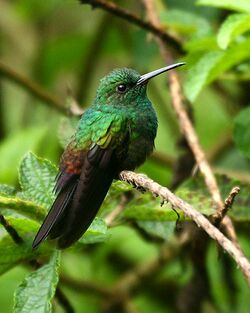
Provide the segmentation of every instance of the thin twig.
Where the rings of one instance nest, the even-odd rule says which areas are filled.
[[[12,239],[17,245],[19,245],[23,243],[23,239],[20,237],[18,233],[13,226],[9,224],[9,223],[1,213],[0,216],[0,222]]]
[[[57,288],[55,294],[55,296],[60,304],[63,308],[66,313],[74,313],[75,311],[68,299],[64,293],[60,288]]]
[[[228,196],[225,200],[224,202],[224,206],[223,206],[222,210],[218,211],[216,211],[216,213],[212,215],[212,220],[213,224],[218,225],[219,225],[222,219],[224,218],[228,211],[232,206],[235,198],[238,194],[240,192],[240,188],[236,186],[237,187],[233,187]]]
[[[173,167],[175,162],[175,161],[174,157],[171,156],[164,153],[158,151],[154,151],[150,156],[150,160],[151,160],[157,163],[162,164],[166,166]]]
[[[224,206],[224,210],[226,211],[230,208],[231,208],[235,199],[235,198],[238,194],[240,192],[240,188],[236,186],[237,187],[232,188],[232,189],[229,195],[225,200]]]
[[[155,274],[163,267],[161,266],[165,264],[174,258],[185,244],[190,240],[189,232],[185,231],[178,237],[173,240],[173,241],[166,245],[164,244],[161,248],[158,255],[153,259],[137,265],[122,276],[122,277],[115,285],[114,289],[119,293],[128,295],[136,289],[141,284],[146,280],[151,277],[156,275]],[[122,172],[122,176],[125,173],[124,177],[130,172]]]
[[[166,32],[160,27],[156,26],[151,23],[145,21],[135,14],[129,11],[118,6],[118,5],[111,1],[101,0],[81,0],[79,1],[83,4],[88,4],[92,6],[94,8],[96,7],[101,8],[106,11],[120,18],[124,19],[128,21],[132,24],[139,26],[139,27],[148,31],[152,33],[163,40],[164,43],[166,43],[172,47],[178,52],[182,52],[182,48],[178,38]]]
[[[179,208],[186,216],[190,218],[209,235],[212,239],[216,240],[223,249],[231,255],[236,262],[238,266],[243,273],[250,287],[250,264],[248,260],[236,246],[227,238],[205,217],[200,213],[193,208],[192,206],[173,194],[170,190],[162,186],[150,179],[144,175],[128,171],[124,171],[120,173],[121,179],[126,181],[131,184],[136,186],[140,186],[149,191],[153,194],[159,196],[164,200],[170,202],[175,208]]]
[[[61,283],[66,286],[73,289],[74,291],[85,292],[89,292],[92,294],[96,294],[105,297],[113,296],[113,294],[112,290],[108,287],[106,286],[104,287],[100,284],[96,284],[98,283],[90,281],[86,281],[80,280],[82,281],[75,280],[75,279],[68,276],[62,275],[61,275],[60,279],[60,283]]]
[[[105,221],[108,227],[110,227],[113,223],[116,218],[120,215],[125,208],[126,204],[128,201],[128,196],[127,198],[126,194],[123,194],[121,198],[120,202],[115,209],[110,212],[105,218]]]
[[[6,65],[2,62],[0,60],[0,76],[2,76],[14,82],[22,87],[28,91],[33,95],[41,100],[46,104],[60,112],[67,115],[74,114],[74,111],[69,107],[65,106],[65,104],[60,99],[55,96],[51,94],[40,85],[21,74],[17,72],[10,67]]]

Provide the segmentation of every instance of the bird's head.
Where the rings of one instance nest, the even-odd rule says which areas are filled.
[[[96,98],[95,103],[100,104],[120,106],[134,105],[136,103],[141,99],[146,96],[146,87],[149,80],[154,77],[162,73],[185,64],[186,63],[177,63],[172,65],[141,75],[136,71],[132,69],[126,68],[116,69],[111,72],[107,75],[101,79],[99,86],[97,90]]]

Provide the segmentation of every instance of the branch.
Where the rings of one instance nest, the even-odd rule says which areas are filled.
[[[113,2],[112,1],[100,0],[78,0],[83,4],[88,4],[95,8],[95,7],[100,8],[114,15],[130,22],[130,23],[135,25],[152,33],[162,40],[163,42],[168,44],[174,48],[179,52],[182,52],[182,49],[180,41],[174,36],[171,34],[166,33],[161,27],[156,26],[151,23],[145,21],[135,14],[127,10],[120,7]]]
[[[212,220],[213,224],[217,225],[221,224],[220,223],[226,215],[228,211],[232,206],[235,198],[238,194],[240,192],[240,188],[238,187],[233,187],[231,191],[230,192],[229,196],[225,199],[224,204],[222,209],[216,212],[216,213],[212,215]]]
[[[62,290],[58,287],[57,288],[55,294],[55,296],[59,303],[63,308],[66,313],[74,313],[75,311],[68,299]]]
[[[113,296],[113,293],[111,289],[107,286],[105,286],[105,287],[100,284],[96,284],[96,282],[89,281],[85,281],[81,280],[82,281],[75,280],[75,279],[68,276],[62,275],[61,275],[60,279],[60,283],[74,290],[74,291],[83,292],[88,292],[92,294],[92,295],[95,294],[105,297],[109,297]]]
[[[185,244],[190,240],[189,231],[182,232],[182,234],[167,245],[163,245],[160,250],[158,255],[153,259],[137,265],[133,268],[128,271],[115,285],[114,290],[121,294],[129,295],[133,291],[141,284],[143,284],[147,279],[155,276],[158,271],[162,269],[162,265],[163,265],[171,261],[178,253]],[[122,172],[122,175],[126,174],[130,172]]]
[[[75,114],[75,107],[73,108],[65,106],[63,102],[58,98],[55,96],[51,94],[40,85],[39,84],[34,82],[28,78],[21,74],[16,72],[10,67],[6,65],[2,62],[0,60],[0,76],[3,76],[10,80],[14,82],[28,91],[34,96],[38,98],[51,107],[64,114],[68,114],[73,115]]]
[[[188,114],[185,109],[184,99],[183,97],[180,80],[175,69],[169,72],[169,84],[170,92],[172,100],[172,104],[177,116],[179,123],[180,128],[192,152],[200,170],[204,178],[205,183],[210,193],[217,210],[217,214],[221,214],[222,209],[223,211],[223,202],[221,196],[215,177],[209,164],[207,160],[204,152],[201,147],[197,136],[194,128]],[[160,27],[160,23],[159,19],[155,10],[154,4],[152,0],[142,0],[146,8],[149,19],[156,27]],[[163,58],[165,59],[166,63],[173,63],[172,56],[168,50],[162,39],[158,37],[156,38],[158,45]],[[233,235],[230,237],[237,246],[239,246],[236,234],[232,223],[229,217],[226,217],[222,222],[228,234]]]
[[[175,161],[174,157],[171,156],[164,153],[158,151],[154,151],[150,156],[149,159],[159,164],[161,164],[169,167],[173,167],[175,162]]]
[[[0,222],[6,231],[10,236],[14,242],[18,245],[21,245],[23,243],[23,239],[20,237],[18,233],[13,226],[9,224],[9,223],[1,213],[0,216]]]
[[[111,226],[115,220],[122,212],[125,209],[126,205],[130,198],[130,194],[126,193],[124,193],[121,198],[120,202],[115,209],[110,212],[105,218],[105,221],[108,227],[112,227]]]
[[[150,191],[153,195],[160,196],[164,200],[169,202],[173,207],[178,208],[183,211],[185,215],[191,219],[209,235],[212,239],[216,240],[221,247],[232,256],[232,257],[236,262],[238,266],[243,273],[250,287],[250,264],[246,257],[242,253],[234,244],[219,231],[216,227],[211,224],[207,218],[197,211],[189,204],[183,200],[176,196],[168,189],[162,186],[150,179],[144,175],[128,171],[124,171],[120,173],[120,178],[125,181],[133,185],[142,187],[146,190]]]

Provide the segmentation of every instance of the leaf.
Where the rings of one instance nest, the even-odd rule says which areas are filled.
[[[36,219],[41,220],[45,217],[47,213],[46,209],[42,207],[37,205],[37,204],[27,200],[15,197],[15,198],[8,196],[1,196],[0,194],[0,210],[2,213],[2,209],[6,209],[15,211],[16,213],[24,215],[33,219]]]
[[[35,128],[30,128],[20,131],[16,134],[10,136],[6,139],[0,144],[0,153],[1,157],[0,170],[0,181],[10,184],[14,184],[16,182],[17,174],[17,170],[20,160],[25,153],[29,150],[36,150],[40,142],[46,134],[47,128],[43,127],[39,127]]]
[[[138,221],[176,221],[177,217],[176,212],[173,211],[170,205],[166,204],[163,206],[160,199],[154,197],[148,192],[133,199],[126,205],[126,209],[123,211],[122,216],[128,219],[132,219]],[[184,218],[183,214],[181,212],[179,217]]]
[[[15,266],[21,262],[32,259],[38,255],[38,253],[45,254],[49,252],[50,250],[49,246],[45,244],[40,249],[36,251],[32,251],[31,247],[33,239],[39,227],[38,223],[29,219],[22,218],[18,217],[9,216],[5,216],[6,221],[15,229],[24,242],[21,244],[16,244],[10,236],[3,227],[4,226],[0,225],[0,274],[2,274],[8,270]]]
[[[217,7],[224,9],[232,10],[242,12],[250,12],[250,1],[248,0],[206,0],[198,0],[197,3],[199,5],[205,5]]]
[[[111,237],[109,236],[107,226],[104,220],[98,217],[96,217],[93,221],[88,229],[84,235],[80,238],[79,242],[82,243],[87,244],[91,244],[95,243],[107,241],[106,240]]]
[[[203,36],[196,38],[196,37],[188,41],[184,44],[184,49],[190,51],[188,52],[206,51],[206,52],[214,50],[218,50],[218,47],[215,36],[213,35],[209,35],[207,36]],[[190,55],[189,56],[190,58]]]
[[[222,195],[223,200],[227,198],[232,188],[236,186],[240,186],[240,192],[235,199],[233,206],[229,211],[229,215],[231,216],[234,221],[250,221],[250,212],[249,208],[250,200],[250,192],[249,194],[250,187],[248,184],[244,184],[234,179],[232,179],[224,175],[216,175],[217,182]],[[190,179],[183,184],[178,188],[177,194],[196,208],[202,206],[205,210],[209,209],[210,210],[213,206],[212,200],[202,177],[198,176],[198,177]],[[207,210],[207,214],[213,213],[213,211],[209,212]],[[195,193],[197,196],[193,197]],[[198,201],[202,198],[201,202]]]
[[[15,187],[5,184],[0,184],[0,195],[7,196],[15,196],[13,195],[17,192],[16,191]]]
[[[132,186],[126,182],[119,180],[115,180],[112,184],[111,189],[115,191],[121,192],[125,192],[133,190],[133,186]]]
[[[55,184],[55,179],[57,172],[56,168],[49,160],[39,158],[32,153],[30,151],[23,159],[20,166],[19,175],[20,184],[22,188],[24,198],[34,201],[35,203],[48,209],[51,205],[54,199],[53,189]]]
[[[218,44],[221,49],[226,49],[231,41],[239,35],[245,32],[250,29],[250,14],[231,14],[225,21],[220,28],[219,32],[217,36],[217,40]]]
[[[194,102],[198,95],[201,91],[204,86],[210,83],[217,78],[221,74],[235,65],[246,59],[250,58],[249,52],[250,48],[250,39],[249,39],[235,45],[231,48],[225,51],[214,51],[206,53],[194,66],[190,68],[185,83],[184,88],[186,95],[190,101]]]
[[[211,73],[212,69],[216,67],[216,64],[220,62],[224,56],[224,52],[218,51],[213,51],[205,54],[194,66],[189,69],[188,73],[187,78],[184,85],[184,90],[186,95],[190,101],[195,101],[199,93],[202,89],[208,82],[209,78],[209,74]]]
[[[188,186],[186,187],[178,188],[176,195],[190,204],[193,205],[195,209],[202,213],[206,215],[210,215],[214,213],[214,205],[209,194],[205,193],[205,194],[198,189],[191,189],[188,184]],[[204,185],[204,189],[206,190],[205,187]]]
[[[192,13],[189,11],[184,11],[176,9],[169,9],[171,10],[167,10],[161,11],[160,18],[162,26],[168,28],[175,30],[180,33],[186,34],[195,33],[197,37],[198,32],[199,33],[206,34],[210,32],[211,28],[209,24],[205,18],[203,18],[196,14]]]
[[[51,303],[55,293],[57,284],[59,279],[58,274],[60,255],[60,251],[55,251],[51,258],[50,262],[37,270],[33,272],[28,275],[17,289],[14,296],[14,313],[50,313],[52,309],[52,305]]]
[[[235,117],[234,123],[233,138],[237,146],[244,156],[249,157],[250,159],[250,111],[250,107],[248,107],[244,109]]]
[[[152,236],[159,238],[160,238],[166,241],[170,239],[173,235],[176,227],[176,222],[171,222],[165,221],[167,222],[147,221],[138,221],[137,223],[139,227],[140,227],[143,229]]]

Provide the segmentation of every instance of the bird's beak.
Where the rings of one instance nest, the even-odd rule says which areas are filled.
[[[180,66],[182,66],[186,64],[187,63],[181,62],[179,63],[174,64],[158,69],[153,71],[145,74],[141,76],[140,77],[137,82],[136,85],[141,85],[147,82],[152,78],[164,72],[171,70]]]

